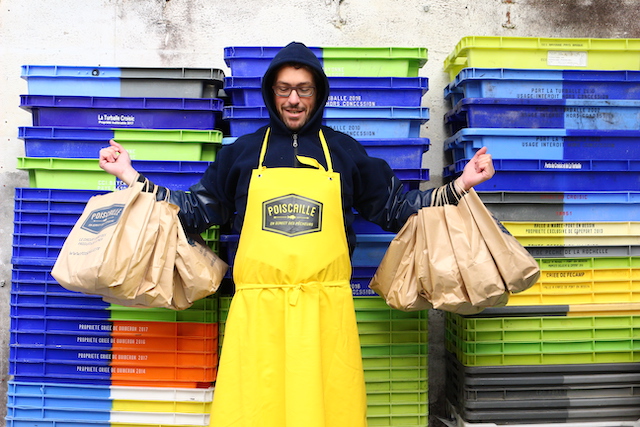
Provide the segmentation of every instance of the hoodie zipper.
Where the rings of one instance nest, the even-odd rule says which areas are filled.
[[[294,151],[294,163],[297,163],[298,147],[298,135],[299,134],[296,133],[292,134],[293,139],[292,144]]]

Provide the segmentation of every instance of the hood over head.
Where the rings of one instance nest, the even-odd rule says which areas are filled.
[[[288,129],[279,117],[275,108],[274,95],[272,88],[276,75],[279,70],[283,65],[293,63],[299,63],[310,67],[313,71],[315,79],[316,91],[316,108],[309,120],[298,133],[302,133],[309,129],[317,129],[321,124],[323,111],[329,95],[329,84],[328,79],[323,69],[322,64],[312,50],[302,43],[296,42],[292,42],[283,48],[275,55],[263,77],[262,82],[262,96],[270,116],[270,125],[283,131],[288,131]]]

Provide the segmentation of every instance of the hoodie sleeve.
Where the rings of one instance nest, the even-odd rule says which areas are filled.
[[[368,156],[362,146],[358,144],[363,150],[355,157],[359,174],[354,181],[354,207],[363,218],[377,224],[386,231],[397,232],[401,229],[410,216],[417,213],[423,207],[432,206],[434,189],[422,190],[417,189],[407,190],[404,184],[395,174],[388,163],[384,160]],[[442,186],[445,204],[457,204],[460,197],[452,182]]]

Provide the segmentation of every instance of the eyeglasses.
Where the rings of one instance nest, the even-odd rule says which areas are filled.
[[[314,95],[315,91],[315,87],[311,86],[300,86],[296,87],[286,86],[272,86],[273,90],[276,96],[283,97],[289,97],[294,89],[299,97],[310,97]]]

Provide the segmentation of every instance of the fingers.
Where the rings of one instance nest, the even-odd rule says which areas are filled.
[[[118,143],[113,140],[109,140],[110,146],[100,149],[99,155],[100,163],[111,163],[115,162],[120,154],[125,151],[123,147]]]

